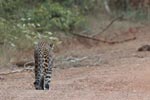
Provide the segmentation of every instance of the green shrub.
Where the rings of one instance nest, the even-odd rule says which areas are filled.
[[[61,4],[56,2],[52,2],[52,0],[1,0],[0,3],[0,13],[1,11],[0,20],[0,43],[4,43],[5,44],[13,46],[11,47],[22,48],[27,48],[32,46],[38,39],[42,38],[58,42],[58,40],[54,35],[53,33],[55,33],[58,31],[68,32],[68,33],[78,27],[80,27],[81,23],[85,21],[83,17],[80,13],[75,10],[68,8]]]
[[[26,49],[30,48],[34,44],[36,44],[39,39],[43,39],[48,40],[54,42],[59,42],[58,38],[55,37],[54,38],[53,33],[49,32],[51,31],[46,31],[42,34],[38,32],[34,31],[35,25],[33,24],[27,23],[29,24],[24,24],[18,23],[20,24],[15,24],[11,23],[6,20],[2,18],[0,18],[0,43],[7,45],[9,45],[16,48],[22,49]]]
[[[43,3],[45,4],[41,5],[36,9],[35,9],[27,14],[26,18],[25,19],[31,18],[30,19],[32,20],[27,20],[23,21],[27,24],[28,23],[34,23],[36,26],[36,28],[38,32],[42,32],[52,30],[59,30],[63,31],[67,32],[65,31],[70,31],[74,29],[76,26],[77,28],[79,24],[76,23],[82,23],[83,21],[83,17],[78,13],[74,11],[74,12],[69,9],[64,7],[58,3],[53,3],[49,2],[47,3]]]

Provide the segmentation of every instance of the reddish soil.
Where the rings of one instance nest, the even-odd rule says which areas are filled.
[[[73,67],[71,63],[69,69],[67,64],[62,64],[63,68],[59,63],[60,69],[59,67],[53,68],[53,76],[51,84],[51,89],[48,91],[39,91],[35,90],[33,86],[34,76],[33,72],[27,72],[17,73],[6,75],[0,75],[0,100],[150,100],[150,52],[138,52],[137,49],[145,44],[150,44],[149,42],[150,38],[149,27],[145,28],[141,28],[136,34],[137,39],[132,41],[112,45],[106,44],[98,44],[90,47],[84,44],[76,44],[77,47],[70,49],[66,50],[66,49],[58,54],[56,54],[57,58],[70,57],[81,57],[79,58],[88,57]]]

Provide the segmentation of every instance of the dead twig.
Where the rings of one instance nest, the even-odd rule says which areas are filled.
[[[66,61],[71,62],[79,62],[84,60],[88,58],[88,57],[77,58],[75,57],[69,57],[65,59]]]
[[[32,66],[34,66],[34,61],[30,61],[25,63],[24,64],[24,68],[28,67],[27,66],[27,65]]]
[[[8,72],[4,72],[0,73],[0,75],[6,75],[10,74],[19,73],[26,71],[33,71],[34,68],[32,68],[28,67],[30,68],[19,69],[21,70],[16,70]]]
[[[34,61],[33,60],[31,61],[22,61],[12,62],[12,64],[17,66],[18,67],[24,67],[28,65],[29,66],[34,66]]]
[[[28,68],[27,65],[33,65],[34,62],[33,61],[29,61],[29,62],[24,63],[24,68],[19,70],[12,70],[14,71],[0,73],[0,75],[6,75],[10,74],[19,73],[26,71],[33,71],[34,69],[34,67],[29,66]]]
[[[113,19],[102,31],[92,35],[90,36],[93,37],[104,32],[116,21],[122,18],[124,16],[122,15],[118,17]]]

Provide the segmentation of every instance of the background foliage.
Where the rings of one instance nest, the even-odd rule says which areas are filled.
[[[0,35],[1,41],[0,39],[1,44],[6,44],[10,45],[14,47],[20,47],[18,48],[26,47],[27,42],[22,41],[27,41],[31,43],[36,43],[36,39],[37,40],[41,38],[52,40],[54,39],[58,40],[55,36],[58,30],[65,33],[69,33],[75,29],[76,29],[82,26],[84,22],[85,21],[83,15],[78,11],[78,7],[77,10],[70,6],[66,6],[70,4],[70,2],[69,1],[67,5],[65,0],[58,2],[51,0],[1,0],[0,3],[0,13],[1,11],[0,20]],[[23,42],[19,42],[20,41],[21,41]]]
[[[132,20],[140,20],[138,19],[145,20],[149,20],[149,2],[144,3],[147,0],[140,0],[140,2],[139,2],[135,0],[0,0],[0,13],[1,11],[0,18],[0,44],[5,44],[9,45],[13,47],[22,48],[32,46],[28,44],[31,44],[36,43],[37,40],[41,38],[52,40],[55,39],[59,40],[55,37],[57,36],[61,33],[71,33],[76,30],[85,28],[87,23],[86,24],[85,16],[92,15],[98,15],[107,14],[106,6],[108,6],[110,10],[108,17],[115,17],[121,14],[123,14],[125,19]],[[105,5],[104,1],[107,1],[107,5]]]

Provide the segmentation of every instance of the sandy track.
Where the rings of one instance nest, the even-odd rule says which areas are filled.
[[[125,43],[102,47],[94,47],[90,49],[83,49],[76,51],[71,51],[77,55],[84,55],[101,55],[102,61],[100,65],[96,66],[84,66],[73,68],[74,67],[62,69],[55,68],[53,73],[53,77],[51,85],[51,91],[36,91],[33,86],[34,76],[33,72],[26,72],[13,74],[2,76],[0,76],[0,100],[150,100],[150,52],[142,52],[140,53],[136,51],[138,47],[144,44],[148,43],[150,36],[147,32],[147,34],[137,35],[140,37],[134,41],[127,42]]]

